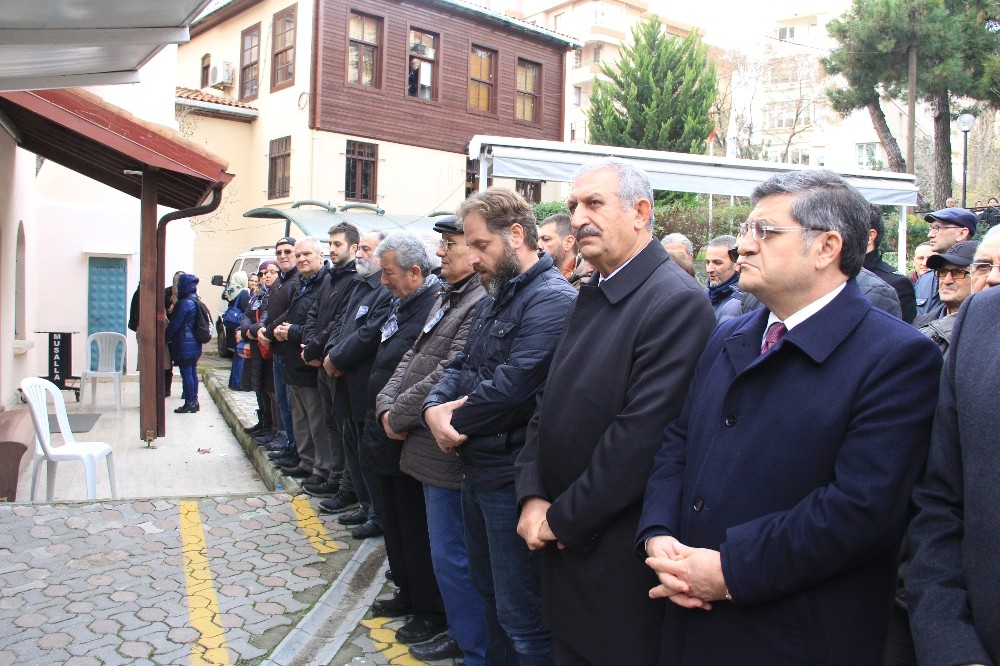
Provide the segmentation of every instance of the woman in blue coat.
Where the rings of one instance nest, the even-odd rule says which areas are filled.
[[[176,302],[165,333],[165,338],[169,346],[174,364],[179,367],[184,391],[185,404],[175,409],[175,413],[190,413],[199,411],[200,407],[198,400],[198,385],[196,365],[202,353],[202,344],[196,340],[194,333],[198,311],[196,301],[199,278],[192,274],[182,274],[177,281]]]

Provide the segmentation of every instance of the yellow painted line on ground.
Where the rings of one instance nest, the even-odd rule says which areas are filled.
[[[312,507],[307,497],[299,495],[292,498],[292,506],[300,528],[316,551],[322,554],[335,553],[338,549],[336,544],[330,537],[322,522]]]
[[[183,560],[191,627],[198,631],[201,637],[191,648],[190,666],[227,666],[231,663],[224,630],[217,620],[219,613],[218,599],[208,561],[203,527],[197,501],[188,500],[180,503],[179,510]]]
[[[369,637],[372,641],[376,650],[391,664],[397,666],[421,666],[426,663],[417,659],[409,653],[407,645],[396,642],[396,631],[386,626],[391,620],[387,618],[378,617],[362,620],[361,625],[368,629]]]

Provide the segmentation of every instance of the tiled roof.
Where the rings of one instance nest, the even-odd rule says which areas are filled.
[[[211,94],[196,90],[180,87],[176,87],[176,98],[182,99],[243,109],[257,111],[255,107],[249,104],[239,102],[232,99]]]

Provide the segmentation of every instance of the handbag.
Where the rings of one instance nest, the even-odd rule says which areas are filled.
[[[239,327],[243,317],[243,314],[241,310],[233,305],[231,305],[225,312],[223,316],[223,324],[227,327],[235,329]]]

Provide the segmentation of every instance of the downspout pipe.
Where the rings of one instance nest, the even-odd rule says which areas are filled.
[[[165,253],[166,227],[169,222],[180,219],[211,213],[221,205],[223,185],[219,184],[212,189],[212,199],[206,204],[191,208],[171,212],[164,215],[158,221],[156,233],[156,263],[157,285],[165,285]],[[156,359],[156,371],[157,385],[161,388],[157,391],[158,419],[158,436],[165,436],[165,419],[163,403],[164,388],[162,384],[164,375],[163,356],[154,350],[163,350],[165,343],[165,334],[166,320],[163,299],[157,297],[156,314],[157,327],[156,332],[156,345],[153,351]]]

